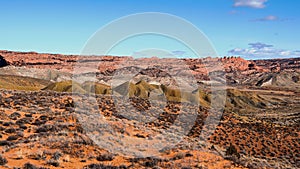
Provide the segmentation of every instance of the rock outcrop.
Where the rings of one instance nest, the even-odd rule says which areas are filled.
[[[0,55],[0,67],[3,67],[8,65],[5,59]]]
[[[0,51],[0,67],[8,65],[20,68],[30,69],[51,70],[51,71],[55,70],[58,78],[47,78],[53,81],[70,80],[71,78],[66,73],[76,75],[85,75],[88,77],[94,76],[94,72],[98,81],[110,82],[116,74],[131,74],[152,77],[159,82],[164,84],[173,85],[172,77],[177,76],[182,76],[191,77],[199,83],[203,83],[207,84],[208,81],[212,81],[220,83],[225,83],[228,85],[252,85],[259,82],[253,82],[257,79],[265,74],[272,73],[277,73],[281,71],[292,71],[300,72],[300,58],[260,60],[246,60],[240,57],[230,56],[232,57],[213,58],[209,57],[196,59],[188,58],[183,59],[175,58],[159,58],[155,57],[134,59],[133,57],[127,56],[88,56],[72,55],[50,54],[42,54],[34,52],[24,52]],[[60,72],[65,73],[63,76],[60,76]],[[48,77],[49,73],[42,76]],[[36,76],[25,75],[36,78]],[[298,76],[293,79],[299,78]],[[193,82],[187,81],[189,83]]]

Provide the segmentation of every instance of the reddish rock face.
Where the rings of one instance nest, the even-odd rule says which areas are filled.
[[[49,54],[41,54],[34,52],[18,52],[4,51],[0,51],[0,55],[2,55],[5,59],[7,61],[8,65],[19,66],[25,66],[29,68],[53,69],[62,70],[62,71],[71,72],[76,64],[82,60],[85,61],[81,63],[81,65],[90,64],[96,64],[100,62],[111,63],[115,62],[121,59],[122,61],[121,57],[104,56],[100,57],[93,56],[89,57],[85,57],[76,55],[71,55]],[[108,64],[108,68],[110,65],[112,64]]]
[[[20,52],[4,51],[0,51],[0,55],[2,55],[5,59],[9,65],[18,66],[25,66],[31,68],[45,68],[56,69],[60,70],[69,71],[73,70],[75,64],[79,64],[83,66],[87,66],[91,67],[98,63],[98,68],[100,72],[110,70],[114,70],[119,63],[129,60],[133,60],[133,57],[104,56],[87,56],[71,55],[49,54],[41,54],[34,52]],[[186,62],[186,63],[195,74],[200,73],[204,73],[212,67],[218,62],[222,63],[224,67],[227,72],[234,71],[242,71],[250,69],[258,69],[254,62],[245,60],[239,57],[226,57],[218,59],[219,58],[211,58],[207,58],[199,59],[178,59]],[[160,59],[156,57],[149,58],[137,59],[139,63],[144,63],[145,65],[149,65],[157,63],[163,64],[167,64],[173,62],[173,59]]]
[[[277,59],[259,60],[254,60],[254,63],[258,66],[266,70],[275,72],[279,72],[283,70],[299,70],[300,68],[300,58],[288,58],[286,59]]]
[[[258,60],[246,60],[240,57],[232,57],[212,58],[210,57],[198,59],[193,59],[189,58],[183,59],[173,59],[167,58],[161,59],[156,57],[135,59],[128,56],[88,56],[72,55],[50,54],[41,54],[34,52],[22,52],[0,51],[0,62],[0,66],[12,65],[15,66],[25,66],[28,68],[53,69],[59,70],[65,72],[73,72],[75,66],[79,66],[84,70],[89,71],[94,68],[104,75],[110,75],[121,66],[139,66],[143,68],[151,67],[159,65],[158,68],[171,65],[178,70],[182,70],[184,66],[189,68],[191,73],[197,78],[203,80],[208,79],[208,72],[221,71],[228,73],[247,75],[262,72],[276,72],[287,69],[295,69],[299,70],[300,66],[300,58],[284,59]],[[183,64],[179,65],[173,64],[178,61]]]

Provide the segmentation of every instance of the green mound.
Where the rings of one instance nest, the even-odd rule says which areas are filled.
[[[81,86],[85,91],[89,93],[102,94],[112,94],[112,91],[110,86],[104,84],[92,82],[84,82]]]
[[[33,78],[20,76],[4,75],[0,75],[0,88],[14,90],[20,90],[31,91],[35,91],[40,90],[51,83],[50,81]]]
[[[229,109],[236,109],[240,110],[243,109],[248,110],[261,109],[265,108],[268,102],[267,100],[258,95],[254,92],[245,91],[241,91],[236,89],[231,89],[227,90],[227,95],[226,108]]]
[[[196,92],[188,92],[183,89],[184,90],[177,89],[179,88],[173,88],[167,87],[164,85],[162,85],[160,86],[164,94],[168,101],[179,102],[188,102],[197,103],[200,101],[196,98],[199,97]]]
[[[126,82],[112,89],[110,86],[103,84],[92,82],[85,82],[82,84],[70,81],[59,82],[51,84],[42,90],[50,90],[60,92],[92,93],[98,94],[109,95],[114,94],[130,97],[137,97],[147,99],[162,101],[182,102],[195,103],[200,105],[203,107],[210,108],[213,97],[217,97],[211,94],[211,92],[203,90],[199,88],[192,92],[189,92],[175,88],[168,87],[164,85],[151,84],[143,80],[136,83]],[[225,109],[233,111],[262,109],[266,107],[269,102],[265,99],[255,93],[256,92],[243,91],[235,89],[228,89],[226,93],[226,97]],[[220,96],[225,93],[221,91],[219,91]],[[213,104],[220,104],[222,107],[222,102],[218,103]],[[218,92],[215,93],[218,95]]]
[[[126,82],[118,86],[113,89],[114,91],[115,92],[121,95],[126,96],[126,95],[130,97],[138,97],[143,98],[145,99],[150,97],[150,93],[155,90],[159,89],[159,86],[151,84],[148,83],[142,80],[138,82],[134,84],[135,83]]]
[[[49,90],[59,92],[69,92],[82,93],[86,93],[86,91],[82,88],[80,84],[72,81],[70,79],[69,81],[65,81],[53,83],[42,89],[43,90]]]
[[[131,97],[139,97],[144,99],[148,99],[150,98],[153,100],[165,100],[175,102],[193,102],[197,101],[197,95],[195,94],[183,91],[177,88],[171,88],[164,85],[151,84],[143,80],[139,81],[140,82],[134,83],[126,82],[114,88],[113,91],[121,95]]]

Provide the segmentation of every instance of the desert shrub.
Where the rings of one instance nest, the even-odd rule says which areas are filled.
[[[2,165],[4,165],[8,162],[6,158],[5,158],[0,155],[0,165],[4,166]]]
[[[30,163],[25,163],[23,167],[23,169],[37,169],[39,168]]]
[[[46,121],[44,120],[37,119],[31,124],[34,125],[39,126],[46,123]]]
[[[7,141],[13,141],[18,139],[20,137],[16,135],[11,135],[13,136],[9,136],[7,139]]]
[[[16,120],[16,119],[21,117],[21,114],[17,112],[15,112],[10,115],[9,116],[10,119],[15,120]]]
[[[16,124],[20,125],[23,124],[28,124],[34,119],[30,117],[25,117],[16,121]]]
[[[158,162],[158,160],[153,158],[151,158],[151,159],[145,162],[144,161],[144,166],[147,167],[151,167],[152,168],[156,166],[157,166]]]
[[[36,133],[41,133],[49,131],[49,128],[51,127],[47,126],[40,126],[42,127],[38,127],[35,132]]]
[[[32,114],[28,113],[27,114],[26,112],[25,117],[32,117]]]
[[[177,153],[172,159],[173,160],[183,159],[186,155],[185,153],[181,152]]]
[[[225,155],[228,156],[234,156],[238,158],[240,158],[240,155],[234,145],[230,144],[230,145],[226,150]]]
[[[40,152],[30,155],[30,158],[36,160],[45,160],[46,158],[46,154],[45,153],[40,151]]]
[[[58,151],[56,151],[51,158],[51,159],[58,160],[59,160],[59,159],[62,155],[63,154]]]
[[[25,130],[27,129],[27,126],[23,124],[21,124],[20,123],[19,128]]]
[[[58,132],[58,131],[63,129],[64,128],[63,126],[59,126],[53,125],[43,124],[45,125],[40,126],[36,129],[35,133],[52,132]]]
[[[296,76],[293,76],[292,79],[294,83],[295,83],[299,82],[300,78]]]
[[[139,163],[137,162],[141,159],[139,158],[131,158],[128,160],[132,163]]]
[[[75,107],[74,104],[74,102],[73,101],[69,101],[69,100],[65,102],[65,107],[69,107],[67,108],[71,107]]]
[[[190,167],[183,167],[180,169],[193,169]]]
[[[24,133],[20,131],[15,134],[19,137],[24,137]]]
[[[5,122],[4,121],[3,126],[7,126],[5,127],[9,126],[14,124],[11,122]]]
[[[185,157],[192,157],[194,155],[190,152],[187,152],[185,155]]]
[[[124,165],[121,165],[117,167],[120,169],[127,169],[128,167]]]
[[[114,157],[112,154],[106,153],[104,154],[102,154],[96,157],[96,160],[99,161],[111,161],[115,158]]]
[[[5,140],[1,140],[0,142],[0,146],[4,146],[8,145],[8,146],[12,144],[10,142]]]
[[[4,131],[7,133],[13,133],[17,131],[13,128],[9,128]]]
[[[60,163],[59,165],[59,162],[56,160],[51,159],[46,162],[48,165],[51,165],[55,167],[59,167]]]
[[[119,166],[115,166],[100,164],[91,164],[89,165],[84,167],[83,169],[126,169],[129,168],[123,165]]]
[[[44,115],[42,115],[38,118],[43,121],[48,119],[48,116]]]
[[[84,131],[84,129],[80,126],[76,126],[76,131],[80,133],[83,133]]]

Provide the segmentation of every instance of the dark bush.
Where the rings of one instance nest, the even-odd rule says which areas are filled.
[[[76,131],[80,133],[83,133],[84,131],[84,129],[80,126],[76,126]]]
[[[13,128],[9,128],[4,131],[7,133],[13,133],[17,131]]]
[[[16,135],[11,135],[13,136],[9,136],[7,139],[7,141],[13,141],[18,139],[20,137]]]
[[[4,166],[2,165],[4,165],[8,162],[6,158],[5,158],[0,155],[0,165]]]
[[[228,156],[237,156],[235,157],[240,158],[240,155],[235,147],[235,146],[230,143],[230,145],[226,150],[225,155]]]
[[[293,76],[292,79],[294,83],[296,83],[300,81],[300,78],[297,76]]]
[[[19,137],[24,137],[24,133],[20,131],[15,134]]]
[[[46,121],[45,120],[41,120],[37,119],[31,124],[34,125],[39,126],[46,123]]]
[[[144,162],[144,166],[147,167],[151,167],[151,168],[157,165],[157,160],[153,160],[155,159],[148,161]]]
[[[0,67],[3,67],[8,65],[7,61],[5,60],[3,56],[0,55]]]
[[[65,103],[65,107],[75,107],[74,104],[74,102],[72,101],[68,101]]]
[[[84,167],[83,169],[126,169],[129,167],[123,166],[125,165],[119,166],[115,166],[100,164],[91,164],[89,165]]]
[[[56,151],[51,158],[55,160],[59,160],[59,159],[62,155],[60,152]]]
[[[23,167],[23,169],[37,169],[39,168],[30,163],[25,163]]]
[[[48,119],[48,116],[44,115],[42,115],[38,118],[43,121]]]
[[[36,160],[45,160],[46,158],[46,156],[44,152],[42,153],[38,153],[30,155],[30,158]]]
[[[27,126],[23,124],[21,124],[20,123],[19,128],[25,130],[27,129]]]
[[[106,153],[107,154],[103,154],[96,157],[96,160],[99,161],[111,161],[115,158],[114,157],[112,154]]]
[[[188,152],[187,152],[185,156],[188,157],[192,157],[194,155],[192,153]]]
[[[0,146],[4,146],[8,145],[8,146],[12,144],[8,141],[4,140],[3,140],[1,141],[0,142]]]
[[[12,122],[5,122],[4,121],[3,126],[9,126],[13,124]]]
[[[181,152],[177,153],[172,159],[173,160],[177,160],[182,159],[187,155],[185,153]]]
[[[44,132],[55,131],[56,129],[56,127],[52,125],[44,125],[39,127],[38,127],[35,132],[38,133]]]
[[[9,115],[9,117],[10,119],[15,120],[16,120],[16,119],[21,117],[21,114],[17,112],[15,112]]]
[[[58,161],[51,159],[46,162],[48,163],[46,164],[51,165],[55,167],[59,167],[59,165],[60,165]]]
[[[32,117],[32,114],[28,113],[27,114],[26,112],[25,117]]]
[[[21,119],[20,119],[16,121],[16,124],[20,125],[23,124],[28,124],[34,119],[30,117],[26,117]]]

